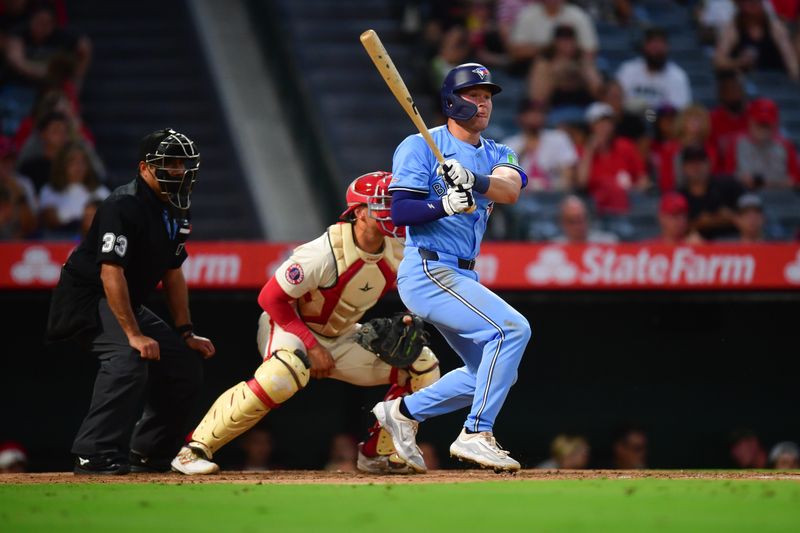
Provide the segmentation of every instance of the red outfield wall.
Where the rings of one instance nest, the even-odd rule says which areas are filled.
[[[611,289],[800,290],[800,244],[672,246],[639,244],[566,246],[519,243],[485,243],[476,268],[486,286],[502,290],[607,290]],[[228,242],[195,242],[188,245],[189,258],[183,266],[189,285],[196,288],[227,289],[258,289],[293,250],[293,243]],[[66,243],[13,242],[0,244],[0,289],[50,288],[57,282],[60,267],[76,244]]]

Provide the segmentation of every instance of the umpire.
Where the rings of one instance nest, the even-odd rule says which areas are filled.
[[[89,411],[81,425],[71,451],[76,457],[75,474],[125,474],[131,471],[165,471],[180,445],[190,405],[202,382],[202,357],[212,357],[216,351],[210,340],[194,335],[188,305],[188,289],[180,266],[186,258],[185,242],[190,233],[190,197],[199,169],[199,152],[190,138],[169,128],[151,133],[141,140],[137,178],[118,188],[99,206],[88,234],[67,260],[52,296],[47,333],[48,341],[77,340],[100,361]],[[161,281],[174,329],[142,304]]]

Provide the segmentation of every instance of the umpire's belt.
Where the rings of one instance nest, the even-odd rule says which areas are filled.
[[[458,258],[449,254],[441,254],[450,258],[457,259],[458,268],[469,270],[474,270],[475,264],[475,259],[469,259]],[[421,258],[428,260],[439,261],[441,256],[435,251],[419,248],[418,251]]]

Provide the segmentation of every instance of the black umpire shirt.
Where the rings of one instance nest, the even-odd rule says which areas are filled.
[[[184,246],[191,230],[189,212],[175,210],[167,203],[163,202],[140,176],[134,180],[116,189],[99,207],[86,237],[69,257],[61,272],[61,277],[52,297],[47,336],[49,341],[65,340],[94,332],[97,327],[97,304],[104,294],[100,273],[101,263],[112,263],[123,267],[134,313],[155,289],[168,270],[180,267],[188,255]]]

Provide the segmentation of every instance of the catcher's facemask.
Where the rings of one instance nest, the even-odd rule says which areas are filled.
[[[382,231],[385,235],[401,239],[405,238],[405,227],[396,227],[392,221],[391,214],[391,197],[388,192],[384,187],[379,187],[376,192],[369,200],[367,204],[368,211],[368,215],[377,221]]]
[[[188,209],[191,204],[190,196],[197,177],[200,164],[200,155],[193,141],[183,134],[170,129],[168,134],[159,144],[154,153],[146,154],[145,162],[155,168],[154,173],[162,192],[173,206],[182,210]]]
[[[391,195],[388,190],[392,177],[391,172],[379,171],[362,175],[353,180],[348,187],[346,196],[348,208],[340,215],[340,220],[353,221],[355,208],[365,205],[368,209],[368,216],[376,221],[382,233],[387,236],[401,239],[405,238],[405,227],[396,227],[391,220]]]

